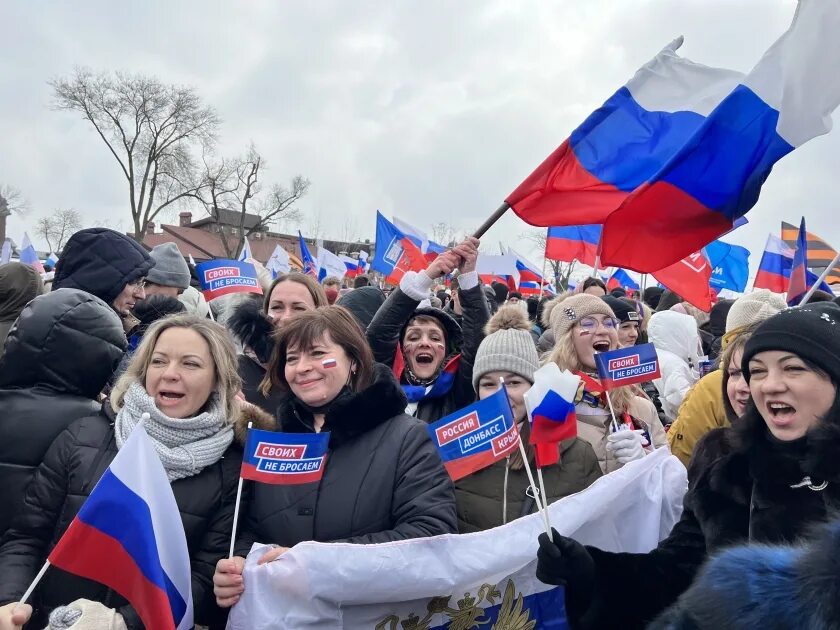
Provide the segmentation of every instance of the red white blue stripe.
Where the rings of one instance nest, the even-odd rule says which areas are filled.
[[[765,247],[754,282],[754,288],[764,288],[776,293],[787,293],[794,252],[780,237],[770,233]]]
[[[613,273],[608,280],[606,284],[608,290],[612,290],[616,288],[623,288],[638,291],[640,288],[639,284],[624,270],[618,267]]]
[[[584,264],[594,267],[602,229],[600,225],[580,225],[578,226],[556,226],[548,228],[545,257],[549,259],[567,262],[578,261]]]
[[[376,234],[376,246],[373,259],[370,264],[370,268],[383,274],[389,283],[398,284],[405,273],[410,270],[419,271],[425,268],[427,261],[419,246],[408,236],[377,211]]]
[[[153,446],[144,429],[139,425],[132,433],[47,559],[54,566],[66,571],[101,583],[115,590],[128,600],[140,617],[145,627],[166,630],[185,630],[193,627],[193,608],[189,552],[178,508],[165,472]]]
[[[38,256],[36,251],[30,240],[28,233],[25,232],[22,240],[19,258],[20,262],[36,269],[40,273],[44,273],[44,267]]]
[[[577,422],[575,408],[575,399],[580,379],[567,371],[561,372],[556,363],[548,363],[535,372],[533,385],[524,396],[526,407],[530,420],[530,432],[529,443],[535,446],[537,458],[537,466],[542,467],[559,462],[559,449],[556,445],[563,440],[577,436]]]

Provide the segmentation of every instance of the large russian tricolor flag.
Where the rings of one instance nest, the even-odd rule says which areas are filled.
[[[777,161],[812,138],[827,133],[832,127],[831,114],[840,103],[840,36],[840,1],[801,0],[791,26],[770,48],[749,74],[732,87],[709,113],[698,111],[692,116],[701,123],[686,141],[605,221],[601,255],[604,264],[619,265],[644,272],[653,272],[700,248],[730,229],[735,219],[742,216],[756,204],[762,186]],[[725,81],[710,87],[726,87]],[[717,98],[719,93],[706,93]]]
[[[579,225],[581,226],[549,227],[547,235],[545,255],[547,259],[569,262],[576,260],[584,264],[594,267],[602,229],[600,225]]]
[[[186,539],[178,508],[165,472],[153,445],[142,426],[135,428],[48,557],[50,564],[63,570],[104,584],[126,598],[136,611],[146,628],[158,630],[185,630],[193,627],[193,608],[190,561]]]

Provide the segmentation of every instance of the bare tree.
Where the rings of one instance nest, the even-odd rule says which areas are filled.
[[[440,222],[432,225],[432,229],[431,232],[433,241],[446,247],[454,247],[460,240],[458,231],[450,224],[445,222]]]
[[[220,120],[213,108],[204,104],[193,88],[164,84],[155,78],[141,75],[94,73],[85,69],[77,69],[71,77],[52,80],[55,109],[80,113],[85,120],[89,121],[118,164],[127,183],[135,238],[141,241],[148,225],[163,210],[195,194],[201,186],[194,157],[197,147],[208,149],[214,145]]]
[[[547,266],[551,271],[554,277],[554,286],[557,291],[563,291],[567,290],[570,277],[578,261],[564,262],[550,259],[546,259]],[[547,230],[523,232],[519,237],[529,241],[535,245],[540,251],[545,251],[547,236]]]
[[[235,158],[223,158],[213,161],[204,160],[204,169],[200,187],[192,196],[201,202],[209,216],[221,226],[231,224],[230,216],[235,215],[235,238],[231,240],[229,232],[221,228],[218,232],[226,256],[231,257],[239,253],[244,244],[244,239],[255,231],[267,231],[270,224],[282,218],[299,218],[299,213],[292,205],[307,193],[310,184],[309,180],[299,175],[292,178],[289,187],[275,183],[266,194],[262,195],[261,173],[265,168],[265,162],[252,143],[245,155]],[[258,222],[251,222],[248,215],[259,217]]]
[[[71,235],[81,228],[81,218],[79,212],[71,208],[69,209],[57,209],[52,213],[41,218],[36,223],[36,232],[40,236],[47,242],[48,248],[52,251],[60,253],[64,245]]]
[[[9,185],[4,185],[0,184],[0,246],[5,241],[6,235],[6,220],[12,213],[24,215],[29,209],[28,204],[19,190]]]

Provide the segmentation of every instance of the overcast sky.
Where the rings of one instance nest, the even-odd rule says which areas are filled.
[[[10,219],[9,234],[18,242],[25,228],[33,236],[35,220],[56,208],[76,207],[88,225],[131,227],[126,185],[116,163],[90,126],[73,113],[52,111],[49,79],[70,74],[75,66],[150,74],[166,82],[192,85],[222,116],[220,153],[239,154],[252,140],[270,165],[264,180],[284,182],[299,173],[311,178],[311,193],[298,205],[310,218],[319,217],[325,237],[338,236],[348,221],[356,237],[373,238],[376,208],[425,228],[443,220],[464,231],[476,228],[517,184],[587,116],[663,46],[682,33],[686,41],[679,53],[697,62],[747,71],[791,22],[795,0],[590,0],[575,2],[450,1],[394,2],[163,1],[58,3],[8,0],[0,6],[0,182],[20,188],[32,207],[28,217]],[[778,232],[782,218],[795,223],[805,213],[809,229],[840,246],[840,224],[836,218],[840,134],[836,131],[799,149],[779,162],[749,217],[751,223],[727,238],[751,249],[754,269],[769,231]],[[519,238],[529,227],[511,215],[488,232],[485,243],[504,242],[529,253],[538,264],[541,256]]]

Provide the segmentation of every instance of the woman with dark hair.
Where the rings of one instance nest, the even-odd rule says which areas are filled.
[[[329,305],[323,288],[312,277],[296,272],[278,275],[271,284],[261,304],[258,300],[248,297],[234,307],[230,316],[225,323],[233,335],[243,345],[243,353],[239,357],[239,374],[242,381],[243,394],[247,401],[273,414],[283,398],[282,394],[269,388],[264,394],[260,388],[274,344],[273,337],[274,332],[292,318],[304,312]]]
[[[607,290],[606,285],[600,278],[594,277],[587,277],[581,285],[580,293],[590,294],[599,297],[607,296]]]
[[[367,338],[377,362],[393,367],[408,399],[407,412],[428,422],[433,422],[473,402],[475,395],[472,383],[473,362],[490,314],[475,267],[478,253],[478,239],[468,238],[451,250],[439,255],[423,272],[406,272],[400,282],[400,286],[391,293],[367,328]],[[436,279],[452,272],[459,269],[456,307],[460,307],[462,314],[461,325],[447,310],[419,305],[427,298]]]
[[[300,433],[330,432],[329,450],[322,479],[318,484],[287,485],[253,484],[251,499],[243,506],[244,522],[236,542],[237,557],[218,561],[214,580],[217,603],[226,608],[236,603],[244,589],[241,577],[245,555],[255,541],[273,542],[280,546],[265,555],[259,562],[270,562],[299,542],[311,540],[368,544],[457,532],[454,487],[428,434],[426,424],[405,414],[406,398],[387,366],[376,365],[363,333],[353,316],[345,308],[333,306],[302,313],[279,330],[264,385],[276,387],[288,396],[279,409],[272,430]],[[244,426],[239,427],[240,440],[244,438]]]
[[[837,389],[840,378],[840,309],[831,302],[784,310],[760,324],[744,346],[741,366],[752,398],[735,427],[712,430],[700,441],[689,466],[689,484],[681,519],[657,548],[646,554],[612,553],[586,547],[553,531],[553,540],[541,535],[537,577],[547,583],[565,585],[566,608],[572,628],[643,627],[680,597],[710,554],[737,543],[792,543],[840,507],[840,400]],[[697,615],[677,628],[724,627],[703,624]],[[833,580],[833,575],[826,575],[825,582]],[[763,571],[771,574],[772,565]]]

